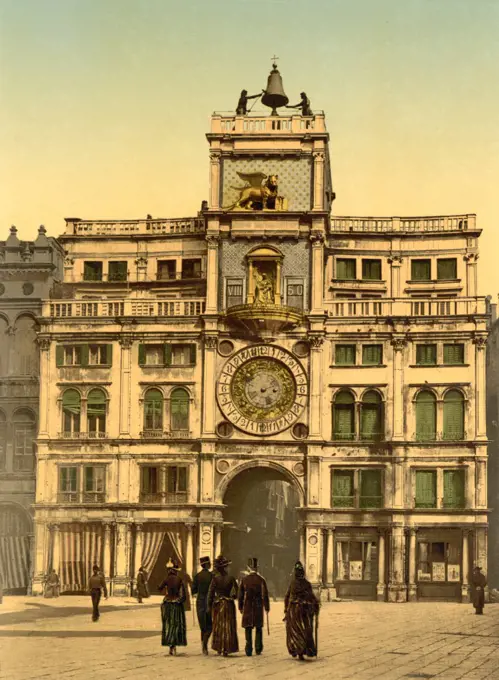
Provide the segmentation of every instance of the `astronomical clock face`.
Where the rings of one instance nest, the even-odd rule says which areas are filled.
[[[272,345],[257,345],[240,351],[225,364],[217,386],[217,396],[219,405],[226,418],[238,428],[251,434],[264,435],[271,435],[289,427],[297,420],[306,404],[308,393],[308,384],[303,367],[288,351]]]

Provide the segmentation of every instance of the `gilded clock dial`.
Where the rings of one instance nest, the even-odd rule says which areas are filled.
[[[261,420],[271,420],[280,416],[292,406],[296,392],[296,385],[291,371],[283,364],[267,358],[250,360],[241,366],[235,373],[231,386],[232,397],[235,404],[243,414],[250,418]]]

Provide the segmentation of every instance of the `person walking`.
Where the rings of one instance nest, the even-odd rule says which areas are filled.
[[[161,642],[162,646],[169,646],[169,655],[175,655],[177,646],[187,646],[186,623],[184,604],[186,597],[185,586],[183,581],[178,574],[179,569],[177,564],[170,559],[166,565],[167,571],[167,576],[157,589],[161,591],[165,590],[164,599],[161,605],[162,633]]]
[[[237,597],[238,591],[238,585],[236,579],[227,573],[227,566],[232,563],[220,554],[214,562],[216,572],[211,581],[208,593],[208,610],[212,616],[213,626],[212,649],[225,656],[239,651],[236,622],[236,613],[234,601]]]
[[[44,595],[45,598],[54,598],[59,597],[60,591],[60,580],[57,574],[55,569],[52,569],[47,578],[45,582]]]
[[[106,600],[108,596],[107,588],[104,576],[97,565],[93,565],[93,573],[89,580],[89,589],[92,601],[93,610],[92,613],[92,619],[95,623],[100,618],[99,604],[103,591]]]
[[[246,656],[252,656],[253,648],[253,629],[255,629],[255,651],[258,656],[263,652],[263,638],[262,631],[264,624],[264,610],[268,614],[270,607],[268,590],[266,581],[258,572],[258,562],[257,558],[250,558],[248,562],[249,574],[243,577],[239,586],[238,599],[238,604],[239,610],[242,615],[242,626],[245,630],[245,636],[246,640],[245,649]]]
[[[148,586],[148,580],[147,573],[142,565],[138,570],[137,577],[137,595],[138,603],[143,603],[143,598],[147,598],[150,596]]]
[[[313,592],[310,582],[306,580],[303,566],[301,562],[297,561],[294,567],[294,576],[287,591],[284,603],[285,607],[286,639],[288,651],[293,657],[303,661],[305,655],[309,657],[317,656],[317,649],[313,634],[313,625],[314,615],[318,618],[319,610],[319,602]]]
[[[202,557],[200,560],[201,571],[195,575],[192,584],[192,595],[197,596],[196,605],[197,617],[201,632],[202,652],[204,655],[208,655],[208,644],[212,631],[212,619],[208,609],[208,605],[207,601],[209,588],[213,577],[211,570],[211,561],[209,557]]]
[[[481,571],[481,566],[476,566],[473,571],[471,582],[472,600],[473,606],[477,615],[483,615],[483,611],[485,603],[485,587],[487,583],[485,575]]]

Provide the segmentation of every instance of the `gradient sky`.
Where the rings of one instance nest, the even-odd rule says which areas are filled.
[[[208,148],[205,138],[212,110],[232,110],[243,87],[255,93],[265,87],[273,53],[277,54],[286,93],[295,104],[305,88],[315,109],[325,109],[330,136],[336,215],[428,215],[476,212],[481,228],[480,293],[495,295],[499,292],[497,198],[499,187],[499,0],[0,0],[0,237],[5,238],[12,223],[18,227],[20,238],[33,238],[42,222],[52,236],[63,232],[65,216],[97,219],[193,216],[208,193]]]

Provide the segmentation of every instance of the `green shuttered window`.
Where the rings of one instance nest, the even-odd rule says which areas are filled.
[[[108,366],[112,366],[112,344],[92,344],[66,345],[57,345],[56,350],[56,367],[72,366],[91,367]]]
[[[421,366],[426,365],[436,365],[437,361],[437,344],[427,344],[423,345],[416,345],[416,364]]]
[[[443,505],[446,508],[465,508],[465,470],[446,470],[443,474],[443,484],[444,488]]]
[[[444,397],[443,411],[444,417],[443,436],[444,440],[460,440],[464,439],[464,398],[461,392],[457,390],[449,390]]]
[[[382,345],[378,344],[374,345],[362,345],[362,365],[382,365]]]
[[[353,440],[355,436],[355,405],[353,396],[350,392],[342,391],[337,394],[334,402],[333,419],[333,439],[338,440]]]
[[[362,280],[381,280],[381,260],[377,259],[362,259]]]
[[[163,428],[163,394],[157,389],[148,389],[145,395],[144,404],[144,430],[149,431],[161,431]]]
[[[416,281],[427,281],[431,280],[431,260],[427,259],[416,259],[411,261],[411,280]]]
[[[195,343],[187,344],[177,344],[165,343],[161,345],[157,344],[139,344],[138,351],[139,366],[192,366],[196,364],[197,354],[197,347]]]
[[[422,470],[416,472],[416,497],[415,504],[417,508],[436,508],[436,471],[420,471]]]
[[[381,397],[376,391],[369,391],[363,397],[361,405],[361,439],[366,440],[380,440],[383,436],[383,406]]]
[[[340,507],[353,508],[355,504],[354,475],[354,470],[334,470],[333,477],[332,506],[335,507]]]
[[[381,508],[383,505],[382,480],[382,470],[360,470],[360,508]]]
[[[336,258],[336,278],[343,280],[356,280],[356,262],[354,259],[350,259]]]
[[[464,344],[443,344],[443,360],[444,364],[451,365],[460,365],[464,364]]]
[[[436,437],[436,398],[434,394],[428,391],[423,391],[418,394],[416,401],[416,439],[419,441],[433,441]]]
[[[335,365],[355,365],[356,351],[356,345],[346,345],[343,344],[335,346]]]
[[[456,258],[446,258],[437,260],[437,280],[453,280],[457,279],[457,262]]]
[[[185,431],[189,429],[189,394],[183,388],[177,388],[172,391],[170,400],[171,420],[171,431]]]

